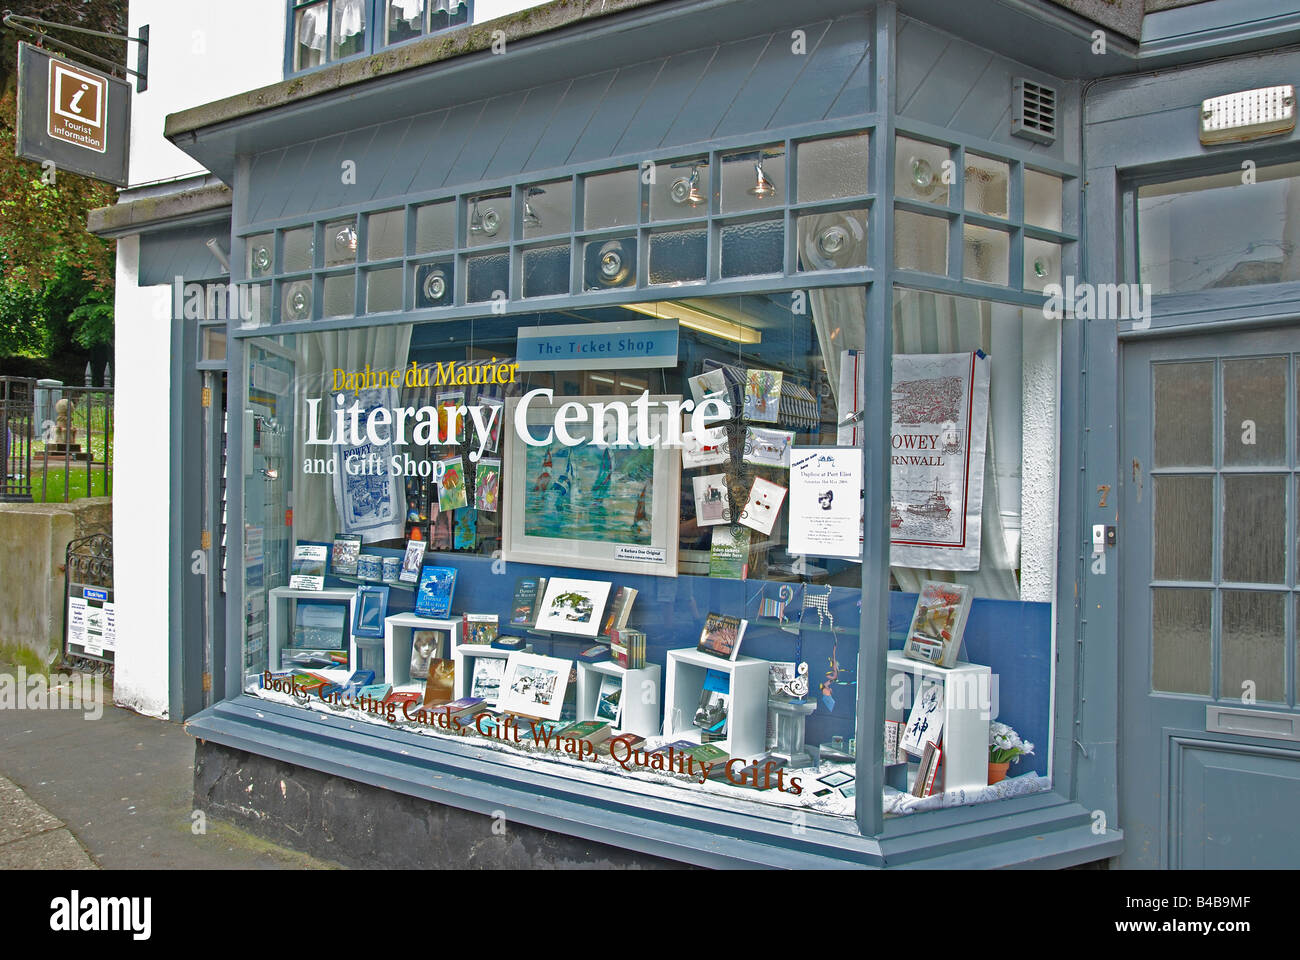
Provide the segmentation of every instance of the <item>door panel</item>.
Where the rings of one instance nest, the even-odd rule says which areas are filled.
[[[1121,529],[1120,820],[1132,841],[1120,862],[1143,867],[1239,867],[1275,865],[1293,842],[1282,811],[1300,795],[1300,743],[1234,734],[1226,727],[1207,735],[1207,705],[1296,716],[1296,625],[1300,603],[1294,558],[1299,541],[1296,403],[1300,368],[1300,331],[1266,331],[1158,340],[1124,347]],[[1264,722],[1242,729],[1269,730]]]
[[[1175,833],[1173,867],[1185,869],[1246,868],[1294,869],[1294,830],[1284,826],[1293,820],[1296,800],[1300,793],[1300,753],[1248,747],[1230,743],[1170,739],[1175,753],[1173,793],[1178,801],[1178,814],[1172,823]]]

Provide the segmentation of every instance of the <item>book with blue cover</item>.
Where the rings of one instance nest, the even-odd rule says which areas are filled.
[[[457,574],[455,568],[425,565],[422,571],[417,592],[415,614],[435,618],[447,618],[450,614]]]

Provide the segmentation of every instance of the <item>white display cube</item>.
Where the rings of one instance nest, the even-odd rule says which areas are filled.
[[[730,701],[725,740],[714,742],[732,757],[757,758],[765,753],[770,662],[741,655],[731,662],[690,648],[668,650],[663,736],[699,742],[702,731],[692,723],[699,701],[707,671],[712,669],[729,675]]]
[[[298,600],[346,601],[347,607],[345,629],[348,640],[347,648],[349,669],[356,670],[357,656],[355,638],[351,635],[354,611],[355,589],[330,588],[319,590],[303,590],[282,586],[271,589],[268,594],[268,668],[273,671],[281,670],[281,653],[291,646],[291,631],[295,619],[294,612]]]
[[[475,660],[480,658],[506,660],[513,651],[494,647],[487,644],[462,644],[458,643],[453,650],[455,691],[457,699],[471,696],[472,677]],[[525,644],[520,652],[533,653],[532,644]],[[497,705],[497,700],[489,698],[487,702],[493,707]]]
[[[649,664],[639,669],[627,669],[612,661],[589,662],[578,661],[578,683],[576,697],[577,716],[579,720],[595,720],[602,678],[616,677],[621,683],[621,719],[617,727],[621,731],[647,737],[658,735],[660,728],[660,692],[661,668],[656,664]]]
[[[462,621],[459,617],[448,619],[437,619],[406,612],[387,616],[385,621],[383,682],[398,686],[411,683],[410,666],[414,631],[422,629],[438,630],[448,633],[447,645],[442,652],[444,659],[451,656],[459,642]],[[421,682],[426,678],[415,678]]]
[[[989,728],[991,719],[997,715],[997,703],[992,686],[991,667],[961,662],[948,669],[905,657],[901,651],[889,651],[887,665],[887,688],[886,720],[905,720],[914,700],[916,685],[920,680],[936,680],[944,684],[943,723],[941,735],[943,790],[975,789],[987,786]]]

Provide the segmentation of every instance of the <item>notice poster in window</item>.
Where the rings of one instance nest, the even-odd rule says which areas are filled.
[[[895,355],[893,359],[891,454],[891,565],[910,568],[976,571],[980,566],[981,521],[991,359],[980,353]]]
[[[860,519],[863,477],[861,450],[856,448],[796,447],[791,452],[789,504],[789,551],[794,554],[859,559],[861,555]]]

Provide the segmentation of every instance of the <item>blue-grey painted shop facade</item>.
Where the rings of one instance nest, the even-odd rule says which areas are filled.
[[[707,263],[691,297],[739,297],[850,289],[865,291],[864,550],[860,591],[839,602],[861,606],[856,668],[857,814],[852,820],[811,817],[794,831],[788,814],[598,787],[557,770],[524,768],[460,742],[425,741],[257,699],[242,692],[244,612],[234,577],[204,605],[178,571],[173,586],[173,702],[202,746],[196,788],[224,810],[217,769],[277,804],[257,783],[297,770],[316,791],[348,781],[357,812],[389,797],[398,820],[429,804],[448,833],[502,813],[536,840],[536,857],[564,859],[584,844],[612,864],[624,856],[716,866],[1065,866],[1107,860],[1118,866],[1260,866],[1290,863],[1295,841],[1276,824],[1299,773],[1294,536],[1284,536],[1281,565],[1244,574],[1223,562],[1242,553],[1222,511],[1257,527],[1260,497],[1297,529],[1296,317],[1300,287],[1286,276],[1154,296],[1149,317],[1120,320],[1067,310],[1060,320],[1054,602],[977,601],[968,653],[1005,677],[1003,713],[1022,711],[1050,791],[887,819],[876,802],[889,779],[878,735],[887,715],[886,660],[912,609],[889,578],[890,384],[896,288],[1042,310],[1045,294],[1021,267],[1034,244],[1056,251],[1056,276],[1081,284],[1140,283],[1137,232],[1148,185],[1300,160],[1295,134],[1207,149],[1197,137],[1204,98],[1295,81],[1300,54],[1255,51],[1297,39],[1286,17],[1213,25],[1219,3],[1178,8],[1146,21],[1165,31],[1148,46],[1111,28],[1098,52],[1095,23],[1051,3],[789,3],[717,0],[642,4],[508,39],[503,57],[486,45],[406,69],[378,63],[372,79],[344,75],[303,97],[281,86],[168,118],[168,136],[231,187],[229,207],[215,201],[202,223],[162,224],[142,236],[141,283],[218,277],[199,239],[228,224],[232,280],[266,284],[274,326],[226,325],[230,477],[241,477],[249,418],[237,416],[249,358],[274,335],[363,330],[432,319],[461,325],[493,317],[493,291],[504,290],[503,315],[598,309],[660,298],[646,276],[650,243],[663,229],[696,227]],[[535,182],[571,182],[578,193],[594,177],[701,157],[717,171],[726,154],[774,145],[789,156],[812,140],[864,134],[869,142],[867,183],[832,200],[802,201],[791,164],[788,197],[761,212],[730,216],[716,199],[688,225],[642,215],[626,226],[592,228],[580,214],[544,242],[527,239],[516,222],[484,258],[465,232],[476,197],[517,198]],[[1281,408],[1240,419],[1290,426],[1272,458],[1234,460],[1211,403],[1201,424],[1168,428],[1214,435],[1202,459],[1163,459],[1154,426],[1176,397],[1224,397],[1256,365],[1283,380]],[[251,245],[307,224],[323,239],[331,222],[400,210],[408,245],[363,268],[332,272],[327,261],[248,277]],[[960,176],[939,203],[909,198],[896,182],[898,138],[944,149],[959,172],[973,154],[1008,169],[1008,210],[991,217],[966,201]],[[418,205],[454,198],[458,241],[445,255],[453,288],[444,301],[423,300],[415,272],[437,259],[413,249]],[[859,217],[867,239],[863,259],[804,270],[798,252],[800,218]],[[1166,570],[1161,540],[1177,521],[1168,504],[1209,511],[1206,567]],[[200,331],[178,325],[172,418],[183,423],[199,402]],[[587,246],[617,240],[640,267],[631,285],[590,289],[584,271]],[[941,224],[942,266],[919,266],[896,233],[903,213]],[[981,282],[965,241],[970,227],[1004,237],[1009,265],[1002,283]],[[296,315],[286,292],[296,282],[314,304],[331,293],[352,283],[356,316]],[[1025,212],[1029,174],[1061,182],[1060,220],[1046,227]],[[532,298],[528,257],[543,247],[560,251],[561,279]],[[173,535],[173,568],[187,569],[200,505],[187,498]],[[379,271],[403,271],[397,299],[374,313],[362,307]],[[194,693],[196,637],[211,635],[212,706]],[[1052,100],[1044,129],[1025,137],[1017,100],[1029,93]],[[469,601],[489,582],[490,558],[459,558]],[[728,603],[727,586],[681,577],[678,585],[703,603]],[[244,484],[230,483],[225,506],[233,530],[246,515]],[[1204,656],[1206,672],[1167,679],[1164,661]],[[762,271],[730,268],[733,238]],[[1116,527],[1115,545],[1094,550],[1093,525]],[[193,476],[196,460],[176,451],[176,477]],[[1252,611],[1263,609],[1282,632],[1261,631]],[[1237,483],[1261,483],[1246,507]],[[773,229],[756,241],[746,228],[761,220]],[[220,495],[198,483],[214,513]],[[1263,692],[1243,700],[1239,679]],[[221,460],[210,433],[208,463]]]

